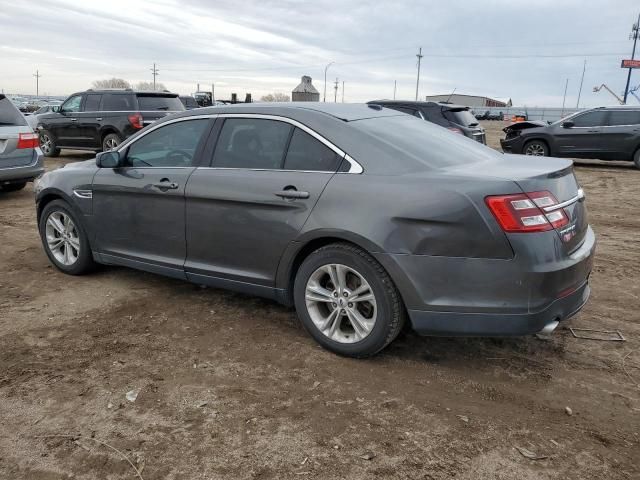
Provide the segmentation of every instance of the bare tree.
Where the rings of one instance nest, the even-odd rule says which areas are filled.
[[[106,88],[131,88],[130,83],[123,79],[114,77],[114,78],[102,80],[97,80],[92,83],[93,88],[97,89]]]
[[[288,95],[277,92],[274,93],[265,95],[261,97],[261,101],[266,102],[288,102],[290,101],[290,97]]]
[[[150,91],[154,91],[153,82],[149,82],[141,81],[143,82],[138,82],[135,86],[136,90]],[[162,83],[156,81],[156,85],[155,90],[159,91],[166,90],[167,90],[166,86]]]

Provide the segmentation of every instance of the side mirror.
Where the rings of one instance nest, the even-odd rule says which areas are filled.
[[[100,168],[120,168],[123,164],[123,159],[120,153],[116,151],[106,151],[97,154],[96,159],[96,165]]]
[[[572,128],[574,126],[574,122],[572,121],[566,121],[562,123],[563,128]]]
[[[52,112],[56,113],[61,111],[60,108],[60,106],[52,106],[51,109]]]

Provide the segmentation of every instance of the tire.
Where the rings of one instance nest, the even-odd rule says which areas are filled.
[[[635,153],[633,158],[634,164],[637,169],[640,169],[640,148],[637,149]]]
[[[58,157],[60,154],[60,148],[58,148],[55,139],[51,133],[46,130],[42,130],[39,135],[39,139],[40,147],[43,153],[47,157]]]
[[[297,272],[294,283],[294,302],[298,316],[307,332],[323,347],[340,355],[359,358],[371,356],[382,350],[396,338],[405,322],[406,312],[400,295],[391,278],[379,263],[364,250],[346,243],[337,243],[325,246],[311,253],[303,262]],[[336,288],[331,278],[342,279]],[[360,286],[363,290],[359,295],[355,293]],[[369,301],[367,292],[372,293],[373,299]],[[316,296],[307,297],[307,291]]]
[[[0,191],[5,192],[13,192],[21,190],[25,187],[27,182],[20,182],[18,183],[11,183],[0,186]]]
[[[81,275],[89,272],[94,269],[96,265],[93,259],[91,250],[86,233],[78,217],[64,200],[54,200],[45,206],[42,212],[39,224],[40,234],[44,249],[51,262],[62,272],[71,275]],[[65,216],[72,222],[72,229],[66,233],[66,241],[63,227],[71,226],[63,220]],[[52,245],[57,238],[57,244],[64,243],[59,249],[52,250]],[[54,222],[49,225],[48,221],[53,218]],[[55,227],[55,220],[58,220],[58,228]]]
[[[121,137],[118,134],[112,133],[105,136],[102,143],[102,150],[107,151],[112,150],[118,146],[122,141]]]
[[[526,142],[523,148],[523,154],[533,156],[550,156],[549,148],[545,142],[541,140],[532,140],[527,142]]]

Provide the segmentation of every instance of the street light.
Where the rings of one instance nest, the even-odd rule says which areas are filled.
[[[331,63],[327,64],[324,70],[324,87],[323,102],[326,102],[326,85],[327,79],[326,81],[327,73],[328,68],[335,62],[329,62]]]

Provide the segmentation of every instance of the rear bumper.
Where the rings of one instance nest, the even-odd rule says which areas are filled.
[[[554,301],[544,310],[534,313],[516,314],[484,313],[436,312],[413,310],[409,310],[409,315],[415,331],[421,335],[462,336],[519,336],[537,333],[550,323],[556,321],[560,322],[569,318],[579,312],[587,302],[590,294],[590,288],[587,281],[572,294]]]
[[[588,279],[592,268],[596,242],[594,232],[588,228],[582,245],[570,254],[562,253],[559,236],[554,232],[542,232],[538,234],[527,234],[526,245],[520,244],[524,239],[511,239],[518,247],[515,251],[528,251],[526,255],[516,255],[511,260],[498,259],[381,254],[375,256],[393,278],[403,298],[414,328],[418,333],[428,335],[503,336],[531,334],[540,331],[550,322],[564,320],[578,312],[586,302],[590,293]]]
[[[44,158],[39,149],[34,150],[34,160],[30,165],[10,167],[0,167],[0,185],[8,183],[13,183],[32,180],[44,173]]]

